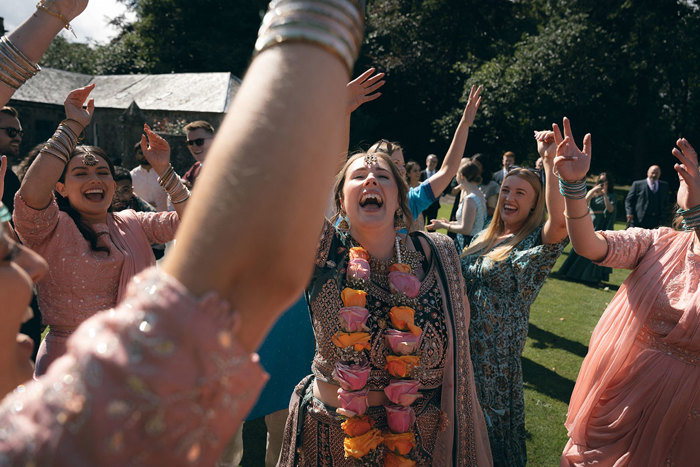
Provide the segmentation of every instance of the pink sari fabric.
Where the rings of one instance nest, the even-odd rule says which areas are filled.
[[[697,442],[700,438],[700,292],[698,285],[700,274],[700,257],[692,252],[694,234],[662,228],[657,230],[631,229],[625,231],[603,232],[609,244],[607,257],[599,264],[604,266],[634,268],[602,316],[592,336],[588,354],[583,362],[571,400],[566,425],[570,439],[561,457],[561,466],[620,466],[695,465],[697,461]]]
[[[122,254],[124,258],[120,275],[117,297],[117,305],[123,299],[130,281],[136,274],[155,264],[155,258],[148,239],[135,212],[131,210],[124,210],[107,217],[107,225],[110,237],[114,245]]]
[[[267,378],[258,361],[257,355],[248,353],[238,345],[233,333],[238,318],[227,303],[211,293],[198,300],[174,279],[150,269],[133,280],[120,307],[97,314],[83,323],[69,340],[67,353],[56,361],[41,378],[17,389],[0,403],[0,465],[107,466],[151,465],[156,466],[185,465],[213,465],[255,401]]]

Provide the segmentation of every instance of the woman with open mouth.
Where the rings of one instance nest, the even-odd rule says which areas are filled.
[[[510,466],[526,466],[526,439],[524,419],[524,404],[521,356],[527,336],[530,307],[557,259],[568,242],[563,207],[564,201],[553,178],[552,166],[556,148],[552,131],[536,132],[539,153],[543,157],[547,181],[544,187],[538,172],[523,168],[512,169],[503,180],[497,205],[491,224],[476,237],[462,254],[461,263],[471,310],[469,335],[476,388],[486,421],[495,465]]]
[[[173,239],[189,195],[170,165],[170,152],[167,142],[146,127],[142,142],[143,152],[159,175],[162,184],[171,195],[176,212],[147,213],[130,210],[112,213],[110,207],[116,187],[113,162],[99,147],[78,145],[79,136],[90,122],[95,106],[91,98],[84,110],[83,105],[95,85],[90,85],[71,92],[65,102],[66,117],[30,167],[16,196],[15,225],[22,242],[44,257],[49,265],[48,275],[38,283],[38,300],[44,323],[51,327],[42,343],[37,356],[35,375],[43,374],[51,363],[64,353],[67,339],[82,322],[98,311],[111,308],[118,304],[125,293],[126,285],[134,275],[156,263],[150,245],[154,243],[164,243]]]
[[[311,374],[298,385],[292,397],[280,462],[281,466],[306,465],[492,465],[485,425],[475,392],[469,353],[468,331],[469,311],[453,241],[443,234],[418,232],[404,234],[400,232],[413,217],[407,202],[408,185],[390,155],[380,150],[351,156],[336,177],[334,203],[340,222],[325,220],[313,274],[307,293],[317,345]]]

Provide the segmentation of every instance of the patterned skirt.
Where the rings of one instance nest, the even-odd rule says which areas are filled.
[[[335,413],[335,408],[328,406],[313,396],[313,375],[309,375],[297,385],[290,401],[290,411],[285,429],[284,440],[278,467],[307,466],[358,466],[357,460],[344,458],[344,441],[345,435],[340,425],[344,419]],[[440,388],[422,392],[424,396],[412,405],[416,414],[416,421],[413,428],[416,438],[416,461],[418,465],[427,466],[432,464],[432,454],[441,425]],[[368,408],[367,414],[375,420],[375,427],[383,431],[388,430],[384,407],[377,406]]]

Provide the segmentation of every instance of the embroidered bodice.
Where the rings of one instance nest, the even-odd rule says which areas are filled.
[[[317,378],[335,384],[332,373],[337,361],[342,360],[341,351],[331,341],[332,336],[341,329],[338,312],[342,307],[341,292],[346,286],[346,268],[349,244],[327,221],[322,236],[313,276],[307,291],[315,337],[317,344],[316,354],[312,364],[312,371]],[[415,309],[415,324],[423,330],[418,352],[421,356],[421,368],[414,374],[421,384],[421,389],[433,389],[441,386],[443,377],[448,340],[442,309],[443,302],[434,260],[429,266],[421,285]],[[390,308],[390,291],[372,280],[367,290],[367,308],[370,312],[367,324],[371,336],[369,358],[371,368],[368,386],[370,390],[381,390],[389,383],[391,376],[385,369],[387,349],[384,336]]]

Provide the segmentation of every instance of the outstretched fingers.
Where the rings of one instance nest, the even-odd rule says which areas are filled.
[[[592,148],[591,135],[592,134],[588,133],[584,136],[583,145],[583,153],[590,157],[592,153]]]
[[[677,140],[676,144],[678,148],[674,148],[672,152],[677,159],[684,165],[689,169],[693,169],[693,168],[697,170],[698,166],[698,157],[696,151],[685,138],[681,138]]]
[[[368,79],[375,71],[376,70],[373,66],[367,70],[354,79],[349,82],[348,84],[356,84],[361,83]],[[383,73],[380,74],[383,76]]]
[[[555,144],[558,146],[562,143],[564,139],[562,135],[561,131],[559,127],[556,123],[552,123],[552,127],[554,139]]]

